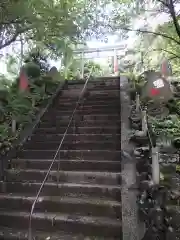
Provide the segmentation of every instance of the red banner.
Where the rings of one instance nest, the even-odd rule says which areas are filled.
[[[24,91],[28,89],[29,84],[28,79],[25,73],[23,72],[25,71],[21,71],[20,75],[19,88],[20,90]]]

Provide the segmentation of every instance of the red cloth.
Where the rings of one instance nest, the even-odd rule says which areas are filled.
[[[20,74],[20,79],[19,86],[20,90],[24,90],[22,91],[27,90],[29,83],[28,85],[28,80],[27,76],[23,73]]]

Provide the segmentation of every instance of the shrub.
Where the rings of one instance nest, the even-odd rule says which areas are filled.
[[[20,92],[18,88],[18,84],[19,78],[15,79],[13,83],[9,82],[9,86],[5,86],[4,89],[0,90],[0,154],[5,154],[11,148],[11,144],[19,135],[20,131],[24,128],[26,124],[32,122],[37,112],[41,107],[45,100],[47,100],[56,90],[59,83],[58,81],[53,81],[51,77],[47,76],[41,76],[37,77],[39,75],[39,69],[37,66],[28,64],[28,72],[31,76],[29,91],[24,92]],[[32,76],[37,76],[33,78]]]

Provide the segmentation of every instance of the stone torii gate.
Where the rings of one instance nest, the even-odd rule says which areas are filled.
[[[113,56],[114,66],[114,73],[116,74],[118,71],[118,56],[124,56],[126,54],[127,50],[127,45],[123,44],[119,45],[109,46],[106,46],[98,48],[84,48],[78,49],[73,51],[74,54],[78,55],[81,60],[81,75],[83,78],[84,72],[84,59],[87,58],[101,57],[101,53],[105,52],[109,52],[108,55],[109,56]],[[92,57],[89,57],[88,54],[93,54],[91,53],[96,53],[96,56]]]

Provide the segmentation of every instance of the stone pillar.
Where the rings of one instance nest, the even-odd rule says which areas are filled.
[[[159,154],[158,149],[159,148],[156,147],[152,148],[152,179],[154,184],[157,185],[159,184],[160,178],[160,174],[159,159]]]
[[[119,71],[118,72],[119,68],[118,70],[118,65],[117,52],[115,48],[114,51],[114,72],[115,76],[117,76]]]

